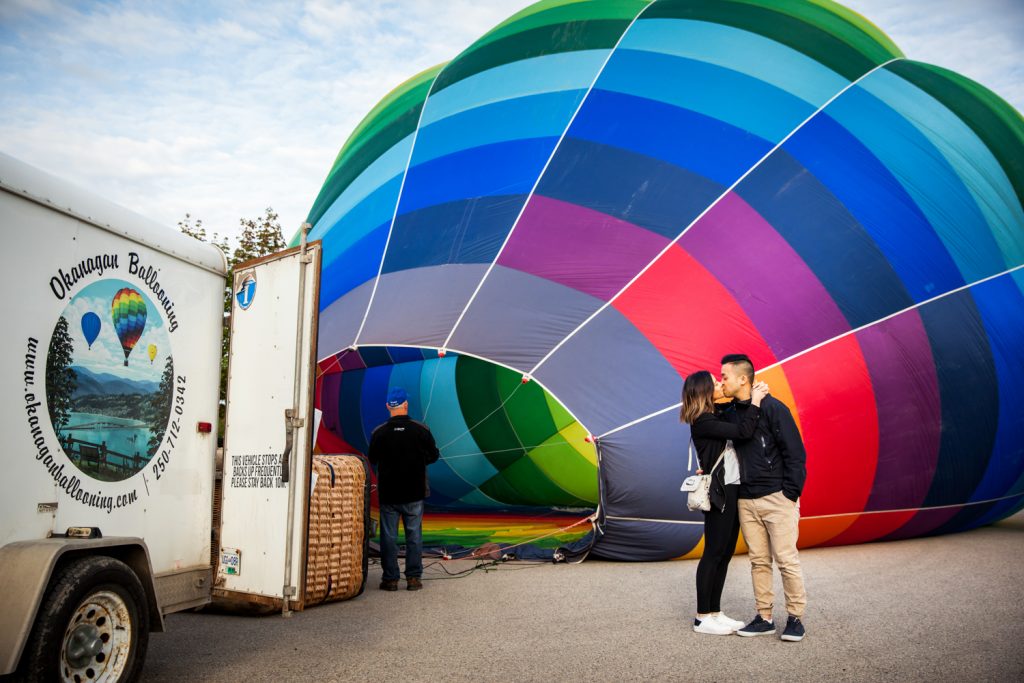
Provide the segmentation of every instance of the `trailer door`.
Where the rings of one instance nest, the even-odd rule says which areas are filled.
[[[313,431],[313,397],[317,309],[319,297],[320,242],[314,242],[236,267],[234,275],[225,428],[220,541],[215,596],[301,610],[304,591],[306,526]]]

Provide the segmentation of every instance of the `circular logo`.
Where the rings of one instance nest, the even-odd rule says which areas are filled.
[[[252,304],[256,290],[256,279],[254,273],[249,273],[242,281],[235,295],[241,309],[246,311]]]
[[[150,461],[162,442],[168,424],[173,398],[174,374],[169,335],[158,308],[138,287],[119,279],[104,279],[85,287],[69,301],[57,322],[50,340],[46,368],[46,394],[49,416],[63,452],[83,474],[100,481],[121,481],[134,475]]]

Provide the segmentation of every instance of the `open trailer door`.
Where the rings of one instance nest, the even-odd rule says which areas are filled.
[[[220,539],[214,597],[281,608],[284,612],[303,608],[307,516],[313,429],[313,395],[317,312],[320,272],[320,242],[313,242],[238,266],[234,273],[224,444]]]

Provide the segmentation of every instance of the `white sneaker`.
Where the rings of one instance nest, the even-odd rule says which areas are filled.
[[[744,622],[730,618],[723,611],[723,613],[716,614],[714,618],[723,623],[731,627],[734,631],[739,629],[746,625]]]
[[[736,630],[728,625],[720,621],[713,616],[709,616],[702,620],[694,619],[694,623],[693,628],[694,632],[712,635],[731,635]]]

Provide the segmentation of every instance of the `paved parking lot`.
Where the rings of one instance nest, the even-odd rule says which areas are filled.
[[[802,551],[808,595],[807,636],[801,643],[785,643],[773,637],[747,638],[698,635],[691,632],[696,561],[633,564],[591,561],[578,565],[508,563],[493,571],[478,570],[460,578],[449,578],[439,564],[429,567],[424,591],[388,593],[376,590],[381,570],[374,566],[365,594],[351,601],[315,607],[289,619],[188,613],[169,616],[167,633],[153,634],[143,680],[188,680],[237,682],[270,681],[425,680],[520,681],[723,680],[851,681],[1024,680],[1024,513],[990,527],[943,537]],[[728,615],[746,620],[753,615],[747,558],[739,555],[733,560],[722,604]],[[444,563],[450,573],[474,566],[470,561]],[[786,617],[779,603],[777,617]]]

